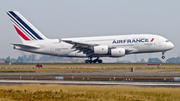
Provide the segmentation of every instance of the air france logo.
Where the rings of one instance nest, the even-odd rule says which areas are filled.
[[[152,38],[150,42],[153,42],[154,40],[154,38]]]
[[[149,42],[149,39],[145,38],[140,38],[142,39],[131,39],[119,40],[115,40],[111,43],[113,44],[124,43],[132,43],[143,42],[141,43],[145,42]],[[154,38],[150,41],[152,42],[154,39]]]

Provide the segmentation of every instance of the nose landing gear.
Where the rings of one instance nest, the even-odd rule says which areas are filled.
[[[100,63],[104,62],[100,59],[99,58],[98,56],[97,59],[92,60],[92,57],[88,58],[90,59],[85,60],[85,63],[98,63],[96,62]]]
[[[162,57],[160,58],[165,59],[164,52],[162,52]]]

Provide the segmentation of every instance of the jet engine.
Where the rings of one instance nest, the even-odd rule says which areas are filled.
[[[116,49],[111,49],[111,56],[116,57],[120,57],[125,56],[125,49],[123,48],[114,48]]]
[[[106,45],[101,45],[99,46],[95,46],[94,49],[94,53],[97,54],[107,54],[108,52],[108,46]]]

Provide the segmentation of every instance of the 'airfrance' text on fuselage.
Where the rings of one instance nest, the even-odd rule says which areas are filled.
[[[144,38],[140,39],[131,39],[119,40],[115,40],[111,43],[113,44],[124,43],[131,43],[144,42],[149,42],[149,40]]]

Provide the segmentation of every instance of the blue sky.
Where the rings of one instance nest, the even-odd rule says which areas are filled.
[[[179,42],[180,30],[180,0],[53,0],[31,0],[27,1],[19,0],[0,0],[0,35],[1,33],[0,42],[0,57],[5,57],[9,56],[14,57],[18,57],[19,55],[26,54],[13,49],[10,45],[10,43],[22,43],[14,28],[5,11],[14,10],[19,11],[20,13],[48,38],[58,38],[80,37],[89,36],[114,35],[137,34],[155,34],[163,36],[167,38],[174,43],[175,46],[174,49],[165,53],[166,59],[172,57],[178,56],[180,48]],[[146,54],[137,54],[137,60],[142,58],[147,59],[150,57],[155,58],[161,58],[161,53],[150,53]],[[134,55],[129,55],[118,59],[121,60],[134,60]],[[110,58],[105,58],[105,61],[116,61],[116,59]]]

